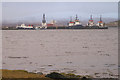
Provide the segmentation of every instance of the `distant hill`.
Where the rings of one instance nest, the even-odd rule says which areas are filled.
[[[120,23],[120,19],[119,21],[116,21],[107,23],[106,22],[106,26],[115,27],[119,26],[118,25],[118,22]]]

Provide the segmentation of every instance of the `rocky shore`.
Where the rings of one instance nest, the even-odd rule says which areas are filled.
[[[4,69],[0,71],[2,71],[2,78],[1,76],[2,80],[119,80],[116,78],[101,78],[97,79],[96,77],[96,79],[90,76],[85,76],[72,74],[70,73],[68,74],[64,73],[60,73],[54,72],[47,74],[42,74],[42,72],[38,73],[28,72],[24,70],[8,70]]]

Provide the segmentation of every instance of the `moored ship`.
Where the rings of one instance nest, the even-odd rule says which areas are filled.
[[[108,29],[108,27],[106,27],[104,22],[102,21],[102,17],[100,15],[100,21],[98,21],[98,22],[95,26],[93,19],[92,20],[92,16],[91,14],[90,19],[88,22],[86,27],[84,28],[93,29]]]
[[[47,29],[47,24],[45,18],[45,14],[43,14],[42,26],[36,26],[35,28],[36,30],[43,29]]]
[[[98,22],[95,26],[94,21],[92,18],[92,15],[91,15],[89,20],[86,26],[83,26],[79,20],[76,14],[76,17],[75,22],[74,20],[73,22],[71,17],[69,24],[68,22],[68,27],[65,29],[108,29],[108,27],[106,27],[104,21],[103,23],[102,19],[100,15],[100,21],[98,21]]]
[[[48,24],[46,22],[45,18],[45,14],[43,14],[43,18],[41,26],[37,26],[33,27],[32,25],[26,26],[25,24],[21,24],[21,26],[16,26],[17,29],[33,29],[37,30],[44,29],[108,29],[108,27],[106,27],[104,21],[103,23],[102,18],[100,15],[100,19],[97,24],[94,24],[94,19],[93,21],[92,15],[91,15],[89,20],[86,26],[83,26],[79,19],[78,18],[77,14],[75,20],[72,20],[72,17],[71,17],[69,22],[67,26],[66,25],[64,26],[59,26],[55,25],[55,21],[53,19],[52,23]]]
[[[87,24],[87,26],[91,27],[95,26],[94,22],[92,18],[92,14],[90,17],[90,19]]]
[[[97,24],[96,24],[99,28],[100,29],[108,29],[108,26],[107,28],[105,24],[102,20],[102,16],[100,14],[100,22],[99,20]]]
[[[35,28],[31,25],[27,26],[25,24],[21,24],[19,27],[17,24],[16,29],[33,29]]]
[[[82,26],[81,22],[79,20],[77,14],[76,17],[75,21],[72,21],[72,16],[69,23],[68,24],[68,29],[80,29],[85,27],[83,26]]]

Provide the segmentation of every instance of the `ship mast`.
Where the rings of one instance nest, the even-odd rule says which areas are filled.
[[[76,13],[76,20],[78,20],[78,17]]]
[[[72,15],[70,18],[70,22],[72,22]]]
[[[100,15],[100,21],[102,21],[102,15]]]
[[[92,14],[90,17],[90,20],[92,20]]]

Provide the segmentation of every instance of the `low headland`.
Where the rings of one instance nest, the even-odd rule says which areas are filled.
[[[66,74],[68,73],[60,73],[54,72],[47,74],[43,74],[42,72],[36,73],[30,72],[23,70],[11,70],[3,69],[1,70],[2,72],[2,77],[1,75],[2,80],[120,80],[116,78],[105,78],[101,79],[103,78],[96,79],[91,76],[76,75],[71,73]]]

